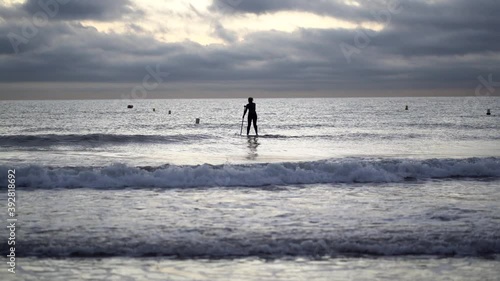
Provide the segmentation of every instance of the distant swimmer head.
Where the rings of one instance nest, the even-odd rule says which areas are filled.
[[[253,102],[253,98],[251,97],[249,97],[248,100],[249,103],[252,103]]]

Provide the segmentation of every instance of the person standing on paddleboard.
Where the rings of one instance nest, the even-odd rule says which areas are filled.
[[[250,97],[248,99],[248,104],[246,105],[245,106],[243,117],[244,118],[247,112],[248,111],[249,111],[248,116],[247,135],[249,135],[252,121],[255,132],[255,134],[258,135],[257,122],[256,104],[254,102],[253,104],[253,99],[254,98]]]

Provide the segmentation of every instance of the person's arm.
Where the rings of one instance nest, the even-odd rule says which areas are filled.
[[[245,108],[244,112],[243,117],[244,118],[246,114],[248,109],[246,105],[243,107]]]

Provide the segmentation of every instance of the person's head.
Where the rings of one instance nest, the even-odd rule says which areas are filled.
[[[252,103],[253,102],[253,98],[251,97],[249,97],[248,100],[249,103]]]

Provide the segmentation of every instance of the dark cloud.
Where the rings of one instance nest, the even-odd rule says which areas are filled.
[[[52,18],[59,20],[87,20],[108,21],[123,18],[124,16],[142,14],[142,11],[138,10],[131,2],[130,0],[59,0],[26,0],[22,7],[23,10],[32,15],[38,12],[44,12]]]
[[[4,21],[16,19],[20,19],[22,17],[28,16],[28,15],[24,10],[19,8],[19,6],[9,7],[11,6],[0,6],[0,20],[3,19]]]
[[[400,93],[413,91],[474,93],[480,75],[494,74],[494,81],[500,80],[500,21],[495,15],[500,11],[500,2],[491,0],[467,1],[403,1],[399,11],[391,12],[386,1],[367,1],[358,7],[345,5],[343,1],[244,1],[237,5],[238,0],[231,0],[233,13],[271,13],[284,10],[301,10],[320,14],[337,15],[355,22],[378,21],[384,26],[379,32],[367,29],[300,29],[293,32],[266,31],[251,33],[241,41],[237,40],[237,35],[227,29],[214,17],[208,17],[214,34],[225,41],[226,45],[202,45],[189,41],[174,43],[159,42],[147,34],[133,33],[127,34],[101,33],[93,28],[87,28],[76,22],[55,21],[38,30],[38,34],[20,47],[21,52],[14,56],[7,33],[12,30],[22,30],[20,21],[7,21],[0,24],[0,83],[51,82],[97,85],[103,83],[139,84],[147,73],[145,67],[159,65],[162,71],[169,72],[165,92],[170,87],[176,91],[189,93],[210,89],[222,95],[238,92],[262,92],[281,93],[292,96],[316,93],[336,95]],[[0,90],[0,99],[10,94]],[[130,29],[140,31],[139,27],[130,24]],[[351,53],[344,52],[347,45]]]
[[[214,36],[223,40],[227,43],[232,43],[239,39],[236,33],[231,31],[224,28],[220,22],[216,21],[212,24],[213,31],[213,35],[216,35]]]
[[[308,12],[320,15],[326,15],[333,16],[351,21],[356,21],[363,20],[371,16],[370,12],[379,9],[383,9],[387,8],[387,1],[382,0],[360,1],[362,6],[347,5],[345,0],[319,0],[315,1],[299,0],[213,0],[210,9],[214,12],[218,12],[226,14],[251,13],[252,14],[265,14],[283,11],[299,11]]]
[[[500,2],[492,0],[471,1],[467,0],[416,1],[404,0],[383,0],[359,1],[360,6],[348,5],[344,0],[316,1],[292,0],[214,0],[211,6],[212,11],[232,14],[245,13],[260,14],[284,11],[298,11],[309,12],[320,15],[326,15],[356,23],[365,22],[374,22],[384,25],[384,31],[377,34],[376,39],[370,38],[373,42],[388,51],[404,55],[438,55],[495,52],[500,49],[500,18],[498,14],[500,10]]]

